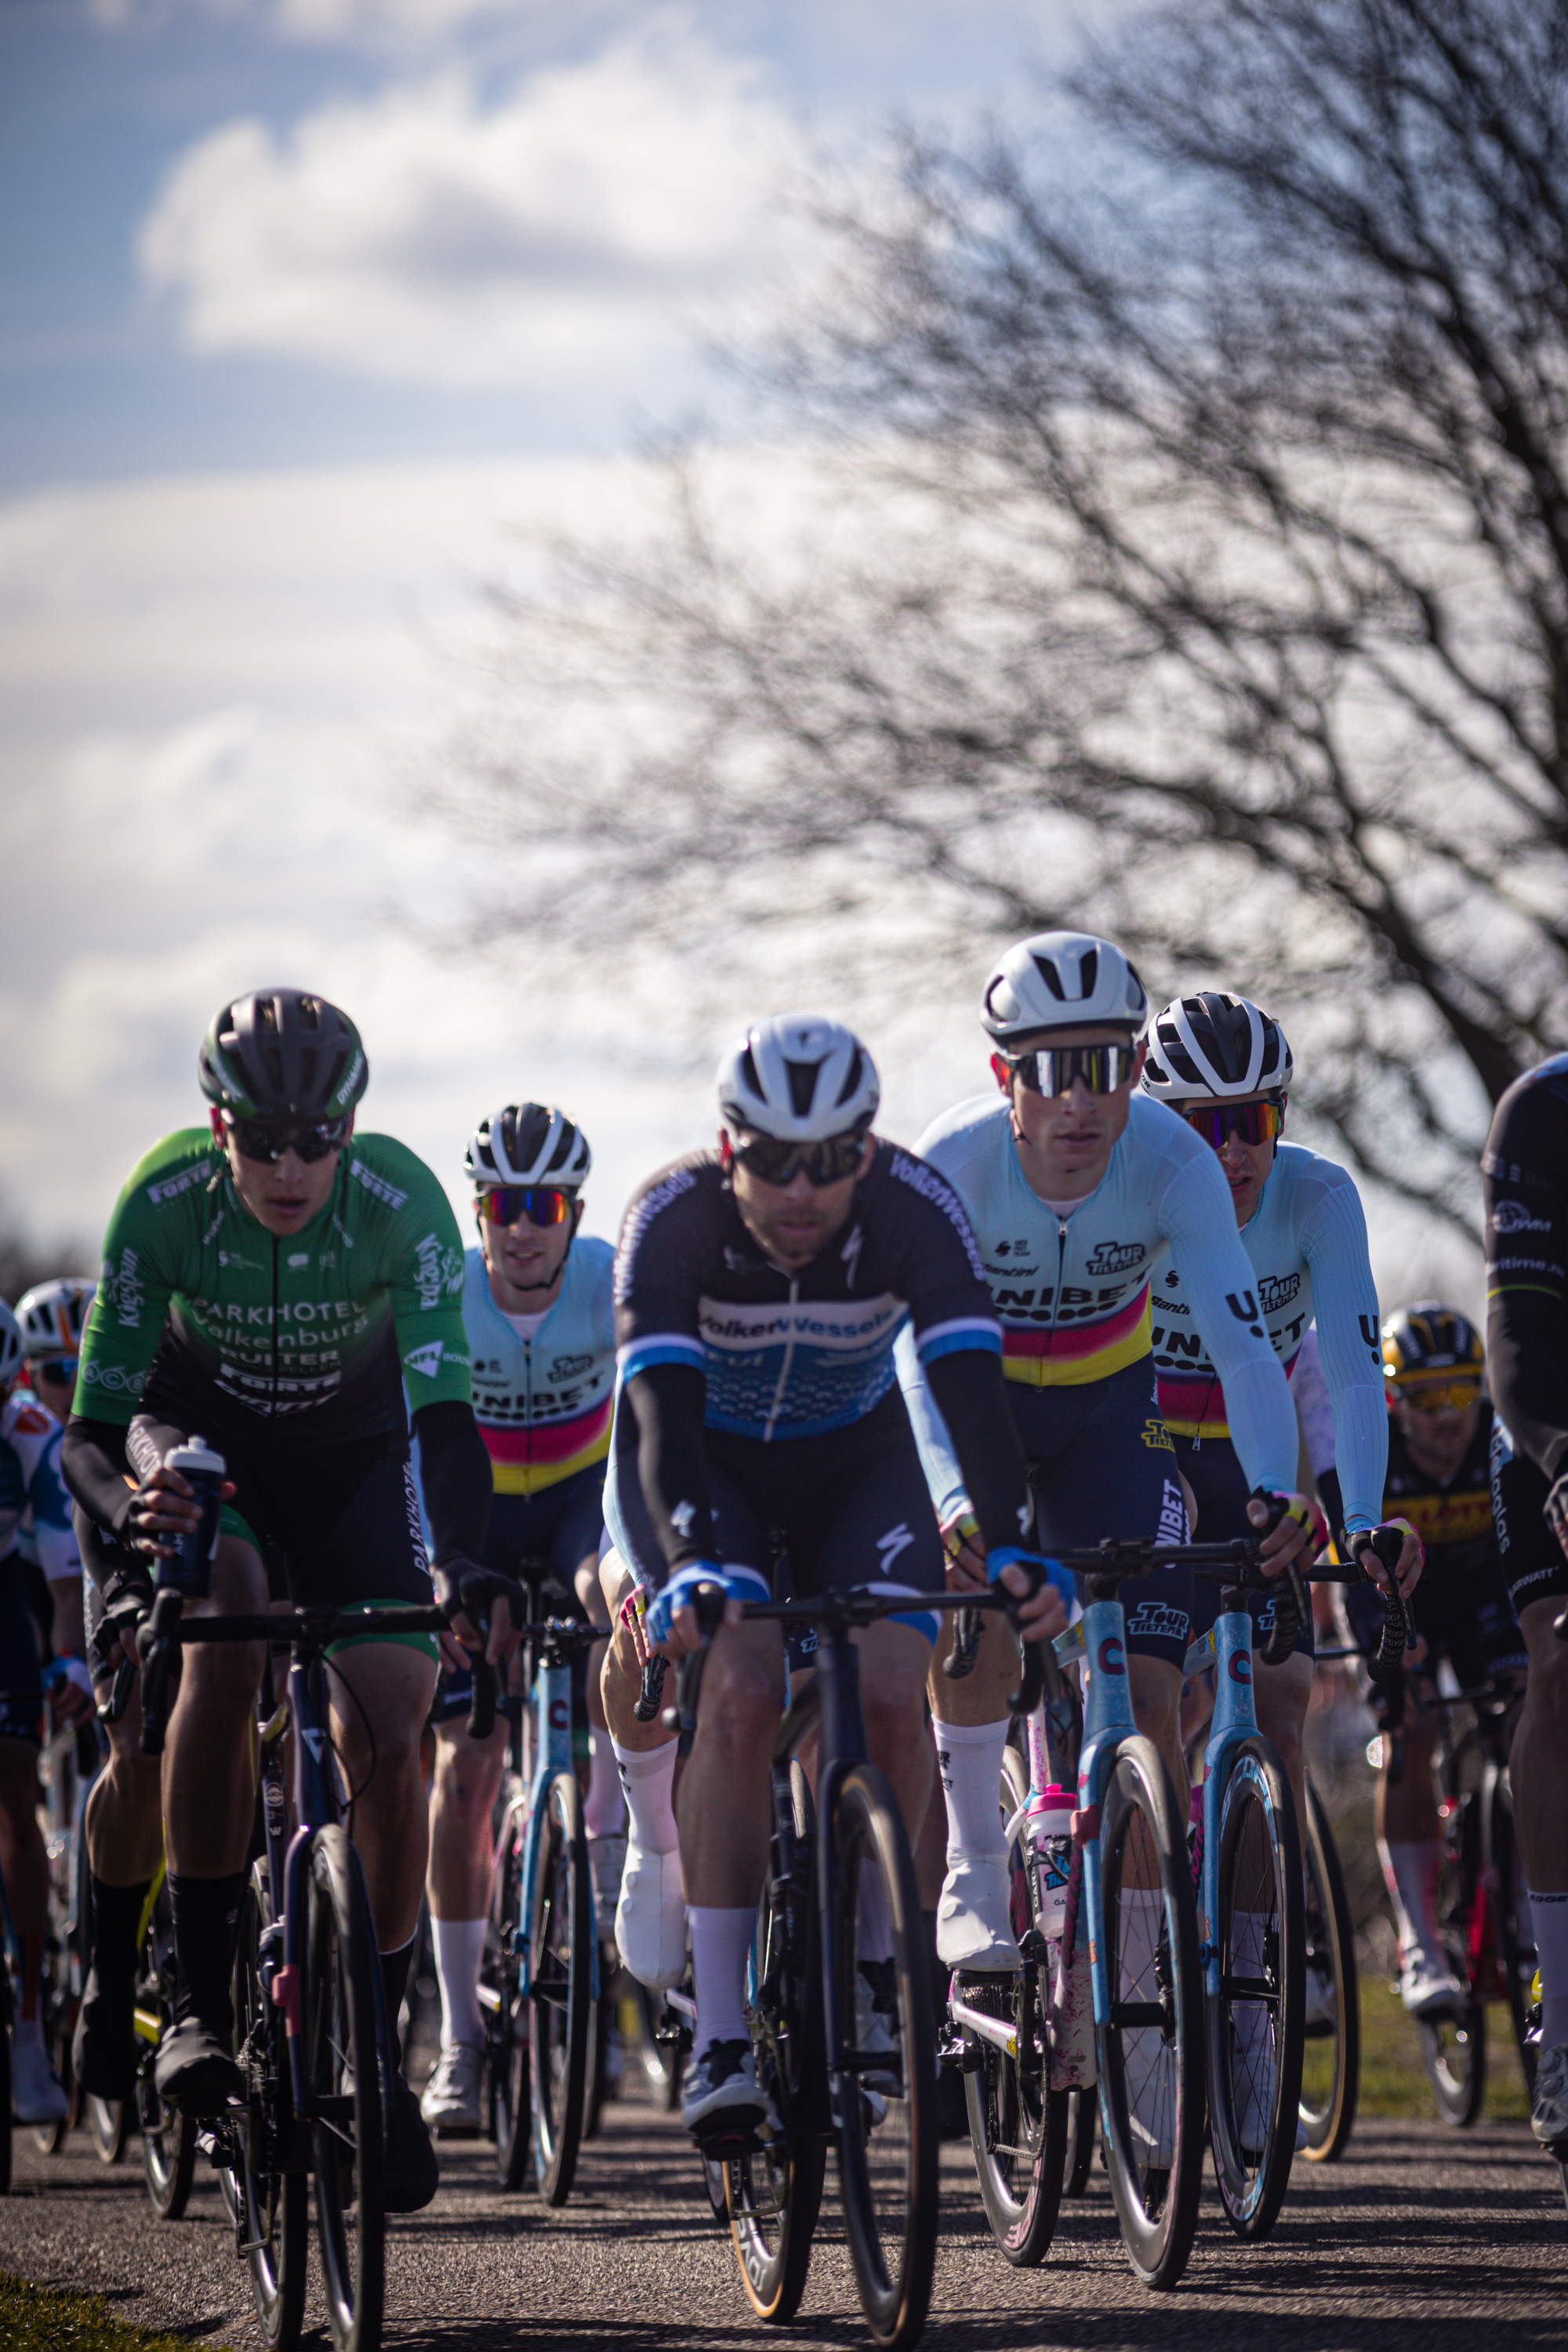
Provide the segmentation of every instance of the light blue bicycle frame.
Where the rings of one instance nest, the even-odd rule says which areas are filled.
[[[1206,1997],[1217,2000],[1220,1990],[1220,1948],[1213,1927],[1219,1907],[1218,1869],[1222,1805],[1235,1750],[1257,1731],[1252,1659],[1257,1629],[1246,1607],[1222,1612],[1209,1635],[1189,1650],[1184,1669],[1189,1676],[1212,1665],[1215,1675],[1215,1696],[1206,1745],[1204,1791],[1204,1849],[1202,1869],[1203,1937],[1199,1947]]]
[[[526,1800],[526,1832],[517,1943],[520,1964],[520,1993],[528,1995],[532,1979],[530,1943],[549,1790],[558,1773],[574,1773],[572,1684],[571,1665],[563,1661],[550,1663],[550,1651],[536,1669],[532,1699],[539,1758]],[[591,1998],[596,2001],[600,1993],[599,1936],[591,1880],[588,1886],[591,1928]],[[521,1801],[513,1800],[512,1813],[519,1810]],[[530,1704],[526,1696],[516,1703]]]

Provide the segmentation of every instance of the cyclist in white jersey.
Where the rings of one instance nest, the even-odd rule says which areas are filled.
[[[1208,992],[1168,1003],[1152,1024],[1141,1085],[1146,1095],[1175,1110],[1219,1160],[1248,1264],[1251,1304],[1288,1375],[1315,1315],[1331,1410],[1343,1510],[1342,1557],[1352,1549],[1382,1580],[1369,1537],[1382,1522],[1388,1433],[1377,1298],[1360,1197],[1347,1171],[1303,1147],[1279,1142],[1294,1064],[1284,1034],[1270,1015],[1237,995]],[[1186,1277],[1186,1252],[1179,1247],[1152,1288],[1152,1345],[1160,1406],[1181,1469],[1195,1496],[1199,1537],[1218,1541],[1247,1532],[1247,1480],[1232,1437],[1226,1386],[1209,1347],[1210,1326]],[[1275,1667],[1256,1661],[1254,1683],[1259,1727],[1279,1750],[1304,1819],[1304,1731],[1312,1679],[1313,1633],[1310,1616],[1300,1628],[1294,1654]],[[1396,1571],[1403,1591],[1413,1589],[1423,1561],[1419,1538],[1402,1523],[1403,1548]],[[1194,1637],[1208,1631],[1217,1612],[1217,1591],[1205,1584],[1194,1598]],[[1272,1627],[1272,1602],[1255,1594],[1250,1604],[1260,1647]]]
[[[1174,1116],[1136,1093],[1147,999],[1135,972],[1114,944],[1085,933],[1048,932],[1012,948],[986,983],[981,1018],[997,1047],[992,1066],[1005,1099],[966,1101],[929,1127],[916,1149],[954,1184],[974,1228],[1002,1332],[1007,1391],[1030,1467],[1037,1544],[1047,1553],[1118,1535],[1184,1539],[1186,1517],[1170,1441],[1159,1415],[1150,1354],[1150,1286],[1168,1255],[1179,1248],[1222,1367],[1248,1486],[1285,1497],[1286,1514],[1263,1543],[1274,1569],[1303,1552],[1311,1507],[1294,1489],[1299,1442],[1287,1384],[1259,1318],[1223,1176],[1212,1152]],[[1006,1642],[988,1628],[975,1672],[956,1683],[933,1671],[931,1694],[949,1815],[948,1873],[938,1911],[938,1951],[945,1966],[1000,1969],[1018,1966],[996,1802],[1007,1694],[1016,1666]],[[1159,1744],[1183,1805],[1187,1787],[1177,1716],[1193,1592],[1191,1575],[1168,1570],[1125,1584],[1130,1681],[1137,1723]],[[907,1387],[933,1495],[961,1584],[983,1572],[962,1478],[921,1381]],[[1260,1498],[1247,1507],[1251,1525],[1267,1527],[1270,1506]]]

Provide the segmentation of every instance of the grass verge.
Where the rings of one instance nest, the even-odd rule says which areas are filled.
[[[1438,2113],[1424,2071],[1415,2026],[1405,2011],[1396,1991],[1386,1979],[1363,1974],[1361,1980],[1362,2052],[1358,2111],[1365,2115],[1436,2121]],[[1486,2042],[1486,2091],[1481,2114],[1484,2118],[1528,2121],[1530,2108],[1507,2007],[1499,2003],[1484,2010]]]
[[[8,2352],[191,2352],[186,2337],[141,2329],[116,2317],[100,2296],[44,2287],[0,2271],[0,2344]]]

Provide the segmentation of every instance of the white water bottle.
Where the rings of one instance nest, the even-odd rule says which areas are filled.
[[[1053,1783],[1032,1797],[1026,1822],[1036,1861],[1040,1928],[1047,1938],[1058,1939],[1065,1930],[1071,1849],[1071,1819],[1077,1804],[1075,1792]]]

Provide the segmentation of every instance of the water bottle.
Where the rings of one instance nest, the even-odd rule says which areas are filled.
[[[163,1457],[164,1465],[185,1478],[203,1514],[199,1526],[175,1538],[173,1553],[159,1562],[158,1582],[161,1587],[174,1587],[188,1597],[205,1597],[210,1588],[212,1564],[217,1552],[222,1490],[226,1468],[225,1459],[200,1436],[193,1434],[185,1443],[170,1450]]]
[[[1065,1926],[1071,1851],[1071,1819],[1076,1807],[1076,1792],[1053,1783],[1032,1798],[1026,1817],[1027,1831],[1036,1856],[1039,1899],[1039,1925],[1047,1938],[1060,1938]]]

